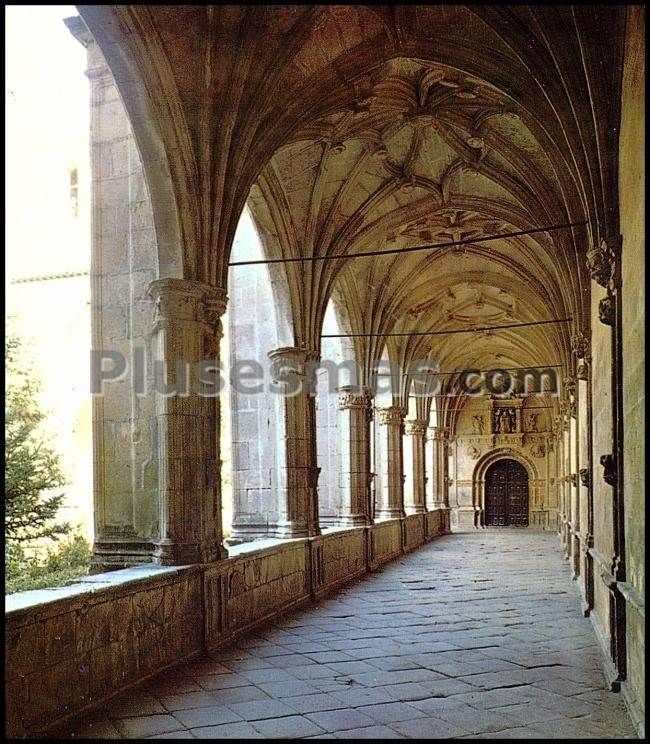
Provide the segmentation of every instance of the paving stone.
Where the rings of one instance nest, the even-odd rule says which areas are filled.
[[[397,722],[391,725],[392,729],[408,738],[419,738],[436,739],[451,738],[467,734],[469,732],[458,724],[453,724],[443,720],[435,718],[426,717],[410,721]]]
[[[183,725],[175,718],[171,715],[153,715],[149,716],[122,719],[115,721],[115,726],[123,737],[130,738],[142,738],[171,732],[180,731],[184,729]]]
[[[331,694],[327,693],[320,693],[316,694],[290,697],[285,699],[285,702],[297,711],[301,713],[306,713],[323,711],[341,709],[348,707],[347,702],[338,698]]]
[[[314,694],[320,691],[316,688],[304,681],[293,678],[289,678],[288,680],[275,682],[261,682],[257,686],[271,697],[280,699],[301,694],[304,695]]]
[[[243,722],[191,729],[191,733],[194,738],[203,739],[226,739],[231,738],[235,739],[264,738],[263,734],[258,731],[249,723]]]
[[[232,703],[240,703],[267,700],[271,698],[262,690],[255,686],[252,685],[248,686],[214,691],[213,696],[214,703],[221,705],[229,705]]]
[[[382,723],[389,723],[415,719],[421,717],[426,717],[426,713],[408,704],[400,702],[391,702],[393,703],[378,704],[359,707],[357,711],[372,718],[376,721]]]
[[[245,703],[235,703],[227,706],[243,719],[247,721],[253,721],[284,716],[295,715],[297,711],[286,704],[277,700],[267,699],[269,700],[247,702]]]
[[[258,684],[260,683],[286,681],[296,678],[286,670],[279,668],[272,667],[267,669],[247,670],[240,673],[241,677],[245,679],[245,684]]]
[[[375,721],[371,717],[350,709],[341,709],[343,710],[326,711],[311,713],[306,716],[324,730],[330,732],[369,727],[375,725]]]
[[[301,680],[311,680],[323,678],[332,678],[338,675],[337,673],[327,665],[321,664],[317,664],[313,665],[292,667],[286,672],[291,676]]]
[[[183,730],[181,731],[171,732],[145,737],[148,739],[193,739],[194,737],[190,731]]]
[[[388,738],[387,728],[398,738],[627,738],[635,735],[620,695],[608,691],[600,664],[600,654],[589,620],[581,616],[578,599],[570,584],[554,535],[506,530],[468,533],[440,539],[369,576],[316,606],[281,619],[231,648],[213,652],[169,670],[92,715],[68,724],[69,735],[109,738],[125,737],[202,738]]]
[[[214,707],[216,703],[214,696],[207,692],[191,692],[182,695],[161,697],[160,701],[167,711],[175,711],[193,708],[210,707]]]
[[[174,711],[173,715],[177,719],[187,728],[203,727],[236,722],[243,719],[225,706],[214,706],[210,707]]]
[[[334,733],[337,739],[387,739],[402,738],[392,729],[387,726],[376,725],[363,728],[352,729]]]
[[[227,674],[221,674],[201,676],[196,678],[197,683],[205,690],[217,690],[248,686],[252,682],[249,678],[243,675],[231,672]]]
[[[253,725],[257,730],[267,738],[300,738],[324,733],[323,729],[318,726],[304,716],[295,715],[275,719],[255,721]]]

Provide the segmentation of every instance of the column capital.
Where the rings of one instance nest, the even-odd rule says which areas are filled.
[[[320,355],[318,351],[311,349],[296,347],[280,347],[268,352],[268,356],[271,361],[285,361],[299,367],[309,362],[315,362],[320,360]]]
[[[450,434],[449,429],[446,427],[435,426],[437,427],[433,427],[433,438],[437,441],[448,441]]]
[[[405,433],[412,436],[421,435],[426,435],[428,427],[428,422],[423,419],[414,419],[405,421]]]
[[[190,321],[202,322],[210,325],[216,325],[226,309],[228,300],[226,290],[197,281],[174,278],[162,278],[151,282],[146,293],[154,300],[154,326],[165,320]]]
[[[383,425],[396,424],[401,424],[406,416],[407,412],[405,408],[401,406],[388,406],[390,407],[378,408],[376,410],[378,415],[379,423]]]
[[[371,388],[348,385],[338,388],[338,406],[339,410],[360,409],[368,409],[372,400],[372,392]]]

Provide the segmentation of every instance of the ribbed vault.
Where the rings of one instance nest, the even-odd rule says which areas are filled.
[[[112,68],[144,158],[161,250],[160,271],[225,287],[232,238],[247,199],[269,258],[306,259],[283,265],[296,345],[318,349],[327,302],[334,299],[342,328],[352,334],[379,334],[354,338],[355,350],[368,372],[387,346],[392,361],[430,359],[446,370],[559,363],[571,369],[570,335],[587,330],[590,292],[583,256],[590,245],[617,231],[616,153],[621,48],[602,47],[602,28],[609,28],[611,40],[620,40],[624,14],[616,6],[257,6],[78,6]],[[572,318],[571,322],[456,335],[383,336],[531,322],[553,318]],[[464,246],[351,260],[351,254],[461,240]],[[576,222],[585,225],[480,243],[480,238]],[[454,375],[446,377],[446,390],[454,390]],[[397,397],[409,392],[406,378]]]

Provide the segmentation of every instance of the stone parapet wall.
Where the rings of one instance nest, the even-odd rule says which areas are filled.
[[[182,660],[206,650],[225,646],[272,618],[303,605],[424,544],[431,537],[448,532],[448,511],[441,510],[398,520],[389,520],[365,527],[331,531],[313,538],[264,542],[263,547],[239,546],[229,558],[215,563],[176,568],[144,566],[91,576],[67,588],[20,593],[6,598],[6,732],[8,737],[27,737],[40,735],[66,718],[106,701],[113,695]]]

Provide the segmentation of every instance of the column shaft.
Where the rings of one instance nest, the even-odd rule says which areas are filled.
[[[317,465],[315,392],[311,384],[311,371],[319,359],[316,352],[295,347],[284,347],[268,353],[272,363],[272,374],[280,417],[279,428],[284,434],[283,443],[279,443],[277,488],[279,501],[278,510],[280,517],[275,529],[276,536],[286,538],[304,537],[320,534],[318,514],[318,478],[320,470]]]
[[[401,406],[392,406],[387,408],[377,409],[380,426],[380,434],[384,443],[385,458],[382,464],[384,469],[382,473],[382,490],[380,502],[377,506],[376,516],[381,519],[405,517],[404,504],[404,469],[402,439],[404,431],[404,419],[406,412]]]
[[[405,433],[412,438],[412,477],[413,489],[404,508],[409,513],[424,513],[426,509],[426,497],[425,493],[426,477],[426,458],[425,449],[427,426],[427,422],[421,419],[417,419],[406,422]]]
[[[158,367],[156,391],[156,413],[158,433],[159,499],[159,537],[156,542],[155,559],[158,563],[172,565],[212,561],[226,555],[222,542],[219,435],[220,421],[218,390],[201,389],[198,379],[196,364],[206,360],[218,364],[221,329],[220,317],[225,310],[227,299],[223,291],[198,282],[176,279],[159,279],[150,285],[149,292],[155,303],[154,333],[155,339],[155,357]]]
[[[342,413],[343,420],[341,424],[342,438],[340,485],[342,497],[340,520],[341,524],[353,526],[366,525],[372,523],[370,481],[370,424],[372,415],[370,391],[366,389],[356,389],[349,385],[339,389],[339,409]]]

